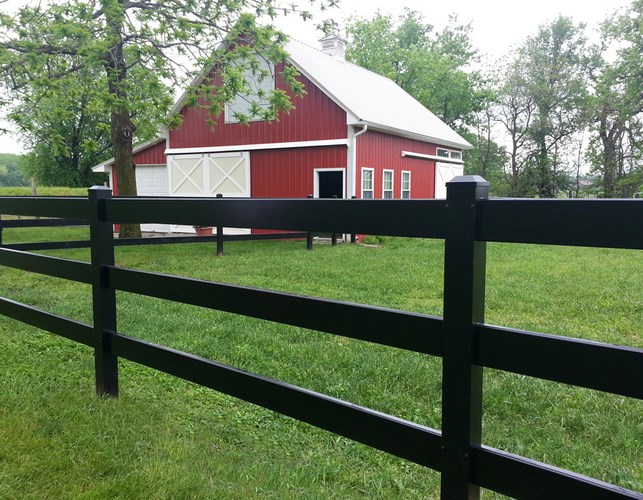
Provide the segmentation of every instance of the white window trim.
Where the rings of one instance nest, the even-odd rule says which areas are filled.
[[[439,158],[449,159],[457,161],[462,161],[462,151],[444,148],[438,147],[436,150],[436,156],[441,157]],[[446,153],[446,156],[440,155],[440,152]]]
[[[390,199],[394,199],[394,170],[386,169],[383,170],[382,181],[382,199]],[[389,189],[385,189],[386,177],[387,172],[391,174],[390,181],[391,179],[391,188]],[[391,193],[391,197],[390,198],[386,198],[385,194],[386,192],[390,192]]]
[[[375,169],[371,168],[361,167],[361,199],[365,199],[364,196],[365,191],[373,193],[370,199],[374,199],[375,174]],[[371,189],[364,189],[364,171],[371,171]]]
[[[411,180],[412,178],[411,171],[406,170],[402,170],[401,172],[400,193],[400,198],[403,199],[410,199],[411,197]],[[408,189],[409,190],[404,190],[404,175],[408,173]],[[404,198],[404,191],[408,191],[408,198]]]
[[[408,157],[427,160],[436,161],[447,163],[464,164],[463,160],[459,160],[453,159],[446,157],[442,157],[435,155],[430,155],[419,153],[406,151],[402,151],[401,154],[402,157]]]

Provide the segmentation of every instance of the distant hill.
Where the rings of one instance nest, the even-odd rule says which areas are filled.
[[[31,184],[27,176],[25,175],[20,167],[21,156],[13,154],[0,154],[0,186],[6,187],[7,186],[27,186]]]

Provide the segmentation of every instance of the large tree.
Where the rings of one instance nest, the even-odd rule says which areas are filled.
[[[587,70],[589,60],[585,46],[584,26],[575,24],[568,18],[560,17],[540,27],[537,33],[529,38],[502,63],[498,64],[496,72],[497,90],[497,101],[493,109],[494,120],[501,126],[508,151],[505,167],[506,176],[512,196],[528,196],[553,197],[569,186],[569,175],[572,163],[571,158],[576,155],[576,139],[587,125]]]
[[[602,35],[602,45],[597,55],[596,66],[592,74],[593,91],[591,101],[592,125],[591,129],[592,135],[588,155],[594,170],[600,176],[602,197],[620,197],[623,190],[636,191],[643,182],[643,70],[643,0],[636,0],[626,11],[609,19],[603,24]]]
[[[112,156],[112,143],[110,135],[109,104],[105,99],[104,78],[87,68],[60,78],[53,89],[47,85],[45,89],[39,81],[32,81],[22,89],[20,101],[12,107],[8,117],[15,125],[29,151],[24,166],[28,173],[37,180],[39,184],[61,186],[86,187],[104,182],[104,174],[94,174],[90,168]],[[142,142],[150,139],[158,134],[157,126],[168,112],[172,99],[165,86],[153,75],[146,74],[136,67],[132,71],[134,85],[127,91],[132,107],[132,121],[135,131],[134,137],[137,142]]]
[[[207,107],[208,111],[216,115],[222,111],[224,102],[239,93],[247,91],[248,83],[244,77],[248,69],[261,73],[260,56],[274,64],[285,59],[284,44],[285,36],[270,25],[260,25],[255,19],[272,19],[280,12],[296,12],[307,19],[311,15],[291,4],[280,5],[273,0],[68,0],[22,8],[14,15],[0,14],[0,79],[12,98],[18,98],[25,87],[36,81],[44,88],[54,88],[60,79],[83,70],[102,75],[105,101],[110,111],[110,134],[120,195],[136,195],[132,146],[136,130],[132,117],[136,110],[131,98],[132,78],[136,70],[140,71],[138,79],[151,75],[179,86],[185,83],[185,61],[190,60],[198,72],[205,68],[214,68],[209,78],[204,78],[200,96],[193,96],[193,102]],[[275,90],[263,97],[269,106],[251,106],[251,113],[273,116],[292,107],[286,92]],[[284,80],[296,90],[301,90],[291,70],[284,74]],[[141,233],[135,227],[124,225],[120,236],[135,236]],[[324,7],[335,4],[336,0],[312,0]]]
[[[533,98],[527,90],[527,84],[525,79],[526,69],[523,65],[522,60],[514,55],[498,66],[497,79],[497,91],[498,97],[492,108],[490,114],[494,122],[499,124],[504,141],[508,146],[504,164],[505,179],[509,187],[509,196],[518,197],[533,196],[534,188],[531,177],[531,160],[533,148],[530,138],[529,131],[532,126],[536,112],[536,106]]]
[[[390,78],[453,128],[463,131],[476,123],[476,113],[484,108],[488,95],[479,74],[467,68],[476,59],[476,52],[470,43],[471,25],[460,25],[455,17],[451,17],[449,25],[441,31],[436,31],[433,26],[425,22],[422,16],[414,11],[407,10],[398,20],[378,13],[370,20],[358,19],[349,24],[347,30],[349,41],[346,54],[347,59],[365,68]]]
[[[584,25],[576,25],[571,19],[561,16],[549,24],[540,27],[538,33],[534,37],[529,37],[517,54],[525,71],[526,94],[534,100],[535,112],[528,133],[533,144],[533,150],[531,155],[537,187],[538,195],[542,197],[554,197],[561,186],[561,182],[566,182],[567,177],[564,164],[561,160],[563,150],[568,144],[568,139],[583,129],[586,123],[587,75],[588,59],[585,47]]]

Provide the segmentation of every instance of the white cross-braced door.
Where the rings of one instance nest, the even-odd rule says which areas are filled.
[[[454,177],[463,175],[463,170],[464,168],[462,164],[457,164],[441,162],[436,162],[435,179],[435,199],[446,199],[446,183],[452,180]]]
[[[226,197],[250,197],[251,193],[250,182],[250,160],[248,152],[237,152],[233,153],[207,154],[168,155],[169,196],[198,197],[215,197],[218,193]],[[187,226],[177,226],[174,231],[187,232],[192,230]],[[250,231],[245,229],[239,232],[246,233]]]

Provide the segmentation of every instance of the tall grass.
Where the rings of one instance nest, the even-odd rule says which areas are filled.
[[[0,318],[0,362],[4,379],[0,387],[0,497],[185,498],[340,498],[353,497],[416,498],[437,497],[440,477],[434,472],[260,408],[122,360],[121,365],[121,397],[117,400],[100,400],[93,393],[93,361],[90,349]],[[439,429],[441,425],[441,364],[439,359],[269,322],[119,292],[119,331],[338,397]],[[442,311],[443,242],[393,239],[378,247],[320,245],[308,253],[302,241],[227,243],[225,256],[216,258],[212,244],[117,248],[117,264],[128,267],[440,315]],[[643,348],[643,263],[640,252],[519,245],[493,244],[488,247],[487,322]],[[484,443],[643,492],[643,404],[639,401],[485,369]],[[83,321],[90,321],[90,287],[0,267],[0,295]],[[50,254],[87,261],[88,250],[49,251]],[[34,237],[32,230],[5,230],[6,242]],[[59,239],[62,230],[41,229],[38,239]]]

